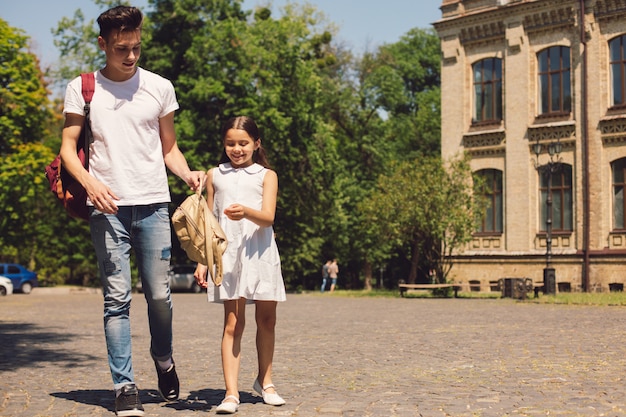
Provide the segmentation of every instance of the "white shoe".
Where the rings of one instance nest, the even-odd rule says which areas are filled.
[[[265,404],[276,406],[280,406],[286,404],[285,400],[276,393],[269,393],[265,391],[270,388],[275,388],[273,384],[266,385],[266,386],[262,388],[257,378],[254,383],[253,388],[257,393],[261,395]]]
[[[238,411],[238,406],[240,402],[238,398],[232,395],[227,395],[221,403],[217,406],[216,411],[217,414],[233,414]]]

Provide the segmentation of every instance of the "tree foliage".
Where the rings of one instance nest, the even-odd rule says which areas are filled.
[[[12,28],[0,18],[0,58],[4,64],[0,69],[0,189],[0,259],[24,264],[38,271],[44,282],[55,283],[71,282],[74,278],[83,283],[82,276],[91,277],[95,276],[94,256],[90,246],[86,224],[70,219],[53,197],[44,175],[44,167],[53,160],[60,143],[60,109],[53,110],[38,59],[28,49],[28,38],[18,29]]]
[[[56,156],[46,145],[34,143],[27,143],[16,146],[11,153],[0,159],[0,244],[3,260],[22,263],[39,272],[44,282],[55,283],[73,282],[84,283],[83,274],[87,280],[96,275],[95,258],[90,244],[87,223],[69,218],[68,216],[49,190],[49,186],[43,174],[45,166]]]
[[[392,166],[389,174],[380,176],[376,188],[367,199],[362,202],[360,209],[372,227],[370,233],[375,237],[371,251],[371,258],[389,257],[391,250],[407,246],[406,253],[410,255],[411,266],[407,282],[416,283],[420,269],[423,276],[429,269],[435,269],[438,283],[445,283],[452,266],[450,255],[455,251],[461,251],[470,240],[475,229],[475,213],[482,211],[481,202],[474,199],[474,187],[468,157],[450,161],[446,168],[438,157],[422,157],[414,160],[398,162]],[[377,245],[381,242],[383,250]]]
[[[377,97],[380,108],[388,114],[387,136],[394,138],[395,153],[409,159],[423,154],[428,155],[438,155],[440,148],[440,51],[439,40],[434,31],[415,28],[411,30],[396,43],[384,45],[378,50],[373,59],[366,58],[363,62],[369,62],[370,72],[366,85],[371,89],[370,94]]]
[[[416,29],[406,34],[399,42],[383,46],[375,51],[365,53],[362,57],[347,59],[343,71],[338,72],[339,94],[330,95],[330,113],[335,125],[337,145],[341,152],[341,166],[337,173],[335,192],[341,205],[335,225],[339,239],[331,251],[340,254],[342,259],[350,259],[353,271],[363,272],[365,288],[371,288],[372,268],[371,250],[376,239],[368,219],[364,218],[358,207],[363,200],[367,199],[379,176],[387,173],[392,161],[410,159],[420,154],[434,155],[439,153],[440,124],[439,119],[439,54],[437,38],[432,31]],[[359,285],[360,275],[355,275],[352,280],[354,285]]]
[[[9,26],[7,22],[0,18],[0,72],[0,155],[5,155],[12,151],[12,147],[22,143],[42,142],[49,133],[47,129],[49,121],[53,118],[48,101],[46,85],[39,67],[39,61],[35,55],[29,51],[28,38],[22,30]]]

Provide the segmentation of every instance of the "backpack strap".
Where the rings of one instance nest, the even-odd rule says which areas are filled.
[[[85,159],[84,165],[86,169],[88,169],[89,163],[89,147],[93,140],[90,121],[90,104],[92,100],[95,89],[95,76],[93,72],[88,73],[81,73],[82,93],[85,103],[84,112],[85,110],[85,120],[81,134],[84,138],[82,142]]]
[[[94,92],[95,88],[95,77],[93,72],[88,73],[84,73],[80,74],[82,83],[82,94],[84,99],[86,103],[90,103],[93,97]]]

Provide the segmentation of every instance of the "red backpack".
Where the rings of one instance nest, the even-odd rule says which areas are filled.
[[[74,179],[68,172],[62,169],[60,154],[45,168],[45,174],[50,184],[50,190],[58,199],[71,217],[88,220],[88,208],[86,204],[87,196],[86,191],[79,182]],[[91,73],[81,74],[82,88],[82,94],[85,101],[85,117],[83,127],[77,145],[77,154],[83,165],[87,170],[89,165],[89,146],[93,139],[90,122],[90,103],[94,94],[95,84],[94,72]]]

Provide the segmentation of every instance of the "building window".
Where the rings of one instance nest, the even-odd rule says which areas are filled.
[[[571,109],[570,48],[562,46],[556,46],[545,49],[538,54],[538,65],[539,71],[538,75],[540,104],[540,114],[544,115],[570,113]]]
[[[480,222],[477,226],[477,233],[502,233],[503,229],[503,214],[502,171],[493,169],[477,171],[476,175],[483,177],[485,183],[484,194],[486,201],[486,208],[483,216]]]
[[[492,122],[502,120],[502,60],[497,58],[490,58],[479,61],[473,65],[473,69],[475,106],[474,123],[483,122]]]
[[[573,231],[573,205],[572,182],[572,169],[571,165],[565,164],[561,164],[559,170],[551,175],[550,191],[552,198],[552,231]],[[541,219],[540,230],[546,232],[547,212],[548,180],[550,176],[540,171],[541,215]]]
[[[626,34],[613,39],[609,42],[610,56],[610,62],[612,86],[612,106],[619,106],[626,105],[626,55],[625,51],[626,39]]]
[[[614,224],[613,226],[615,230],[626,229],[626,221],[625,217],[626,209],[625,210],[626,200],[624,197],[624,191],[626,187],[626,158],[622,158],[612,163],[613,181],[613,210]]]

